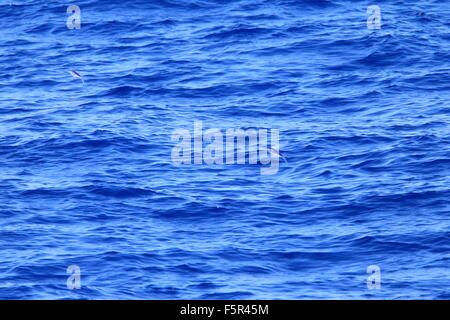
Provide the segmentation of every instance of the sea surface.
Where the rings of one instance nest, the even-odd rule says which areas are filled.
[[[125,1],[109,0],[39,1],[0,0],[0,299],[450,299],[450,3],[446,0],[417,1],[271,0],[145,0]],[[280,129],[283,159],[276,175],[260,175],[261,164],[175,165],[171,158],[174,129],[193,130],[194,121],[202,121],[204,128]],[[81,29],[67,28],[67,6],[78,5],[81,11]],[[381,29],[368,29],[368,5],[378,5],[381,10]],[[373,264],[381,269],[381,288],[369,289],[367,268]],[[69,289],[67,267],[74,265],[80,268],[80,289]],[[68,71],[76,71],[83,79],[73,77]]]

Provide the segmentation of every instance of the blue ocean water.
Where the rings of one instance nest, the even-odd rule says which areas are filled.
[[[0,6],[0,166],[0,299],[450,299],[450,107],[450,7],[448,1],[410,1],[278,0],[192,0],[78,1],[4,0]],[[202,121],[205,128],[278,128],[284,157],[277,174],[260,176],[260,165],[174,165],[170,157],[174,144],[170,137],[177,128],[192,130],[194,121]],[[68,290],[66,268],[73,264],[81,269],[81,289]],[[366,269],[372,264],[381,268],[381,289],[368,289]],[[69,3],[81,8],[81,29],[69,29],[66,25]],[[367,29],[368,5],[381,7],[381,29]],[[79,72],[84,82],[69,75],[69,70]]]

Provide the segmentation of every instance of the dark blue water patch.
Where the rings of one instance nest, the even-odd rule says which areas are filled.
[[[445,2],[383,1],[380,5],[383,22],[379,30],[366,29],[368,1],[250,0],[217,1],[136,0],[127,2],[81,0],[77,4],[81,9],[81,29],[67,29],[67,3],[30,1],[0,5],[0,26],[4,32],[0,49],[0,87],[0,163],[2,167],[0,190],[0,299],[14,299],[448,299],[449,283],[449,154],[449,8]],[[194,121],[202,120],[207,128],[280,129],[281,152],[286,158],[273,176],[260,176],[261,165],[175,165],[171,158],[173,131],[179,129],[193,130]],[[369,291],[366,284],[369,265],[379,265],[382,273],[382,289]],[[68,290],[66,269],[72,264],[81,267],[81,290]],[[77,71],[84,79],[74,79],[68,71]]]

